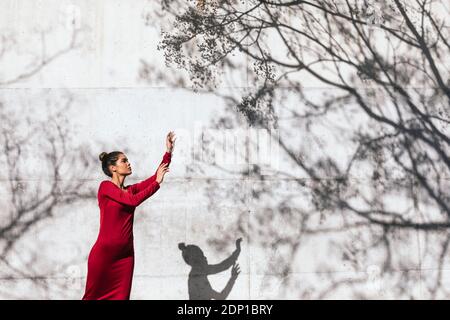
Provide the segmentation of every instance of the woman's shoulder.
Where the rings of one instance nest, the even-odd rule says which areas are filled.
[[[112,182],[109,180],[104,180],[102,181],[101,181],[99,185],[100,187],[110,185]]]
[[[99,192],[104,189],[111,188],[113,184],[110,180],[104,180],[100,182],[98,190],[99,190]]]

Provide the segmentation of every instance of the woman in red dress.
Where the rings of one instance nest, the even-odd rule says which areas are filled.
[[[100,227],[98,237],[89,254],[86,286],[83,300],[99,300],[103,299],[128,300],[130,296],[134,266],[133,227],[133,221],[135,208],[159,189],[165,175],[168,171],[175,140],[172,130],[166,137],[166,144],[167,150],[155,174],[144,181],[128,186],[124,186],[125,177],[131,174],[131,167],[127,158],[124,153],[116,151],[109,153],[103,152],[100,156],[104,173],[113,179],[101,181],[98,192],[98,202],[100,209]]]

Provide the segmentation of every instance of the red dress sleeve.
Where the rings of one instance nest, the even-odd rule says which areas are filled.
[[[132,194],[135,194],[140,192],[147,187],[153,183],[156,179],[156,171],[155,174],[148,178],[147,179],[135,184],[129,185],[128,188]],[[171,153],[167,152],[164,155],[162,160],[160,164],[167,163],[170,165],[171,159]]]
[[[160,185],[156,180],[150,183],[149,183],[147,187],[143,189],[139,192],[135,194],[128,192],[124,192],[110,181],[105,181],[101,182],[99,190],[99,195],[104,196],[122,204],[130,206],[137,206],[153,194],[160,188]]]

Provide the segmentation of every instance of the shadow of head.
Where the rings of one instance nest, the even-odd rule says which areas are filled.
[[[178,247],[182,252],[182,256],[185,262],[189,265],[194,268],[199,267],[203,267],[207,265],[208,263],[207,259],[204,254],[203,252],[198,246],[194,245],[185,245],[185,243],[180,243],[179,242]]]

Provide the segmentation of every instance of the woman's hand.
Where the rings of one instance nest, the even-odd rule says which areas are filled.
[[[166,137],[166,142],[167,152],[169,152],[169,153],[173,151],[174,145],[176,139],[175,135],[173,131],[170,131]]]
[[[156,180],[160,185],[163,182],[164,176],[169,170],[168,164],[167,163],[163,163],[158,167],[156,175]]]

